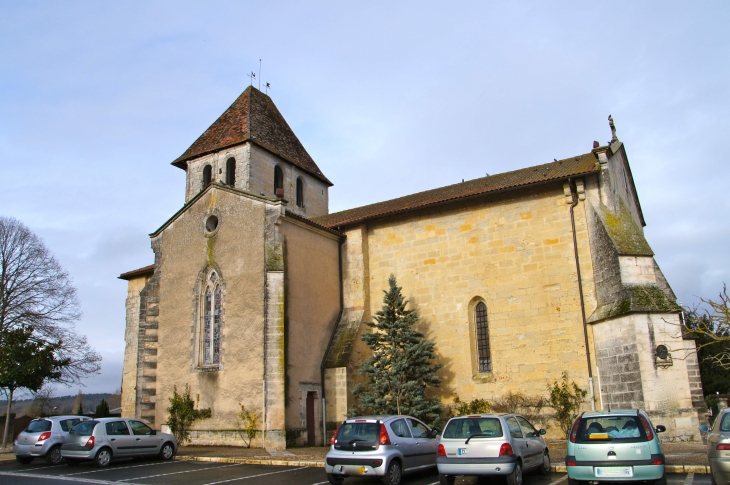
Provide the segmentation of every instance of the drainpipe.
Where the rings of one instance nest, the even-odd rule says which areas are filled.
[[[342,317],[344,309],[344,299],[342,278],[343,274],[342,261],[342,246],[346,240],[340,242],[338,249],[339,275],[338,281],[340,294],[340,310],[324,354],[320,368],[321,385],[322,393],[322,427],[323,431],[322,436],[323,442],[323,446],[327,446],[326,413],[325,388],[325,367],[327,356],[334,340],[338,325]]]
[[[589,384],[591,405],[591,409],[595,411],[595,402],[594,383],[593,379],[587,325],[580,267],[576,231],[575,224],[574,209],[577,205],[579,201],[572,181],[569,177],[568,182],[570,187],[571,195],[573,201],[570,206],[570,212],[576,267],[581,310],[584,338],[586,353],[589,380]]]

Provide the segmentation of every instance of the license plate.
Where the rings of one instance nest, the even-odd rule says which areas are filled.
[[[595,467],[594,472],[595,476],[598,477],[616,478],[633,477],[633,472],[632,467]]]
[[[467,449],[463,448],[459,448],[458,451],[458,455],[465,455],[467,453]]]
[[[362,475],[367,473],[367,468],[365,467],[360,467],[357,471],[358,474]]]

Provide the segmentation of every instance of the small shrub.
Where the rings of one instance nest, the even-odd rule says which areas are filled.
[[[255,438],[260,422],[260,417],[256,410],[247,411],[243,404],[239,403],[241,411],[237,416],[240,421],[240,425],[242,425],[246,438],[244,438],[247,448],[250,448],[253,438]],[[247,437],[248,441],[245,441]]]
[[[545,407],[549,405],[548,400],[542,396],[528,396],[521,392],[510,392],[492,401],[492,408],[493,412],[506,413],[514,413],[519,414],[526,418],[529,422],[538,428],[548,428],[545,418],[542,412]]]
[[[563,372],[561,381],[555,380],[552,384],[548,384],[548,390],[550,394],[549,403],[555,412],[554,419],[567,438],[574,421],[578,415],[579,408],[587,395],[587,391],[581,388],[573,381],[568,382],[568,376],[567,372]]]
[[[210,408],[200,409],[195,409],[195,404],[190,395],[189,387],[186,383],[184,394],[178,394],[176,386],[174,386],[173,393],[173,397],[169,399],[171,405],[167,408],[168,416],[168,420],[166,424],[170,427],[172,433],[175,437],[179,444],[183,444],[189,440],[189,430],[193,423],[200,419],[206,419],[211,417],[211,412]]]
[[[469,402],[462,402],[457,396],[454,401],[450,406],[451,416],[457,416],[473,414],[482,414],[489,413],[491,408],[490,403],[484,399],[475,399]]]

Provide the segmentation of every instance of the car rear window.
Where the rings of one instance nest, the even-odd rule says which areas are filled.
[[[480,435],[484,437],[503,437],[503,431],[499,418],[486,418],[482,417],[476,418],[470,418],[461,418],[453,419],[448,423],[446,428],[443,433],[443,438],[457,439],[468,438],[475,435]]]
[[[372,447],[378,445],[379,441],[381,424],[378,422],[351,422],[353,423],[344,422],[340,427],[335,440],[335,448],[342,446],[348,449],[354,445],[355,448],[360,447]]]
[[[578,433],[576,438],[578,442],[606,441],[607,440],[623,442],[646,440],[646,435],[638,416],[593,416],[595,417],[582,418],[578,429]]]
[[[77,418],[73,418],[75,419],[60,420],[59,424],[61,428],[64,432],[68,432],[71,428],[80,422],[81,420]]]
[[[721,431],[725,432],[730,431],[730,413],[725,413],[720,424],[720,431]]]
[[[96,421],[84,421],[77,424],[70,429],[69,434],[73,434],[83,436],[91,436],[95,427],[99,423]]]
[[[30,433],[51,431],[52,426],[52,422],[48,420],[36,420],[31,422],[25,431]]]

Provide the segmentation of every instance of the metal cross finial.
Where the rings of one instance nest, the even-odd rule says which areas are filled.
[[[252,70],[250,74],[247,74],[247,76],[251,78],[251,87],[254,79],[256,79],[256,75]]]
[[[609,115],[608,120],[612,135],[611,142],[612,143],[619,141],[616,135],[616,128],[613,119],[611,115]]]
[[[271,89],[270,83],[267,82],[265,85],[265,94],[268,94],[268,89]]]

